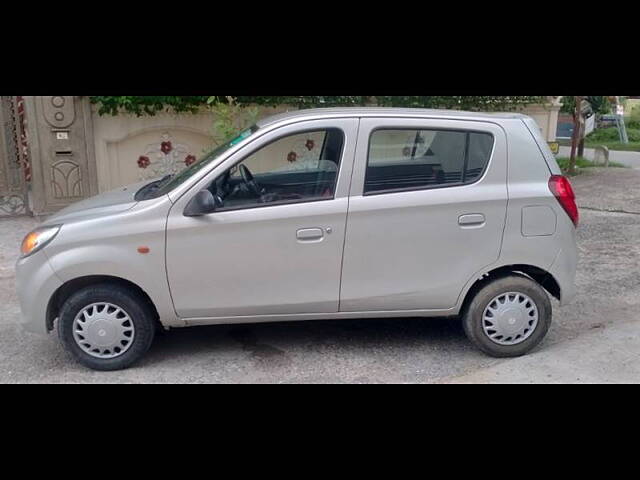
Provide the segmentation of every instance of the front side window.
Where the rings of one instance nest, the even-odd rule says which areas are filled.
[[[324,129],[290,135],[279,139],[263,147],[226,171],[215,180],[209,188],[221,203],[221,210],[236,209],[290,203],[295,203],[330,199],[334,198],[344,141],[344,133],[338,129]]]
[[[450,186],[472,183],[480,178],[489,161],[493,147],[493,136],[488,133],[467,131],[390,129],[374,131],[371,136],[365,182],[364,193],[369,194]]]

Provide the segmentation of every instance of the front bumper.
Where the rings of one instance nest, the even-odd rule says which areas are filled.
[[[41,250],[30,256],[18,260],[16,264],[16,287],[22,314],[22,325],[25,330],[36,333],[44,334],[48,333],[46,322],[49,301],[55,292],[63,283],[57,276],[51,266],[45,253]]]

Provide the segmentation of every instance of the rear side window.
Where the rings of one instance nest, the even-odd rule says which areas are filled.
[[[388,129],[374,131],[370,138],[369,150],[364,190],[364,194],[373,194],[461,185],[475,182],[481,177],[489,161],[493,148],[494,140],[492,134],[472,131]]]

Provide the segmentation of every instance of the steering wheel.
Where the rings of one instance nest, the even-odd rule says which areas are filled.
[[[242,163],[239,168],[242,179],[245,184],[251,193],[258,197],[262,197],[262,190],[256,181],[253,175],[248,168]]]

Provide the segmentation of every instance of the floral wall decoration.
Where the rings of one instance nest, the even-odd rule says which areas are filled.
[[[314,137],[323,137],[324,133],[318,133],[307,136],[301,135],[299,140],[297,139],[294,144],[292,150],[287,153],[286,158],[292,169],[298,169],[317,168],[321,153],[322,147],[322,138],[311,138]]]
[[[191,147],[185,144],[176,142],[169,133],[162,134],[159,142],[147,146],[144,151],[137,159],[137,164],[140,171],[139,176],[141,180],[164,176],[170,174],[175,174],[196,162],[196,157],[191,151]]]

